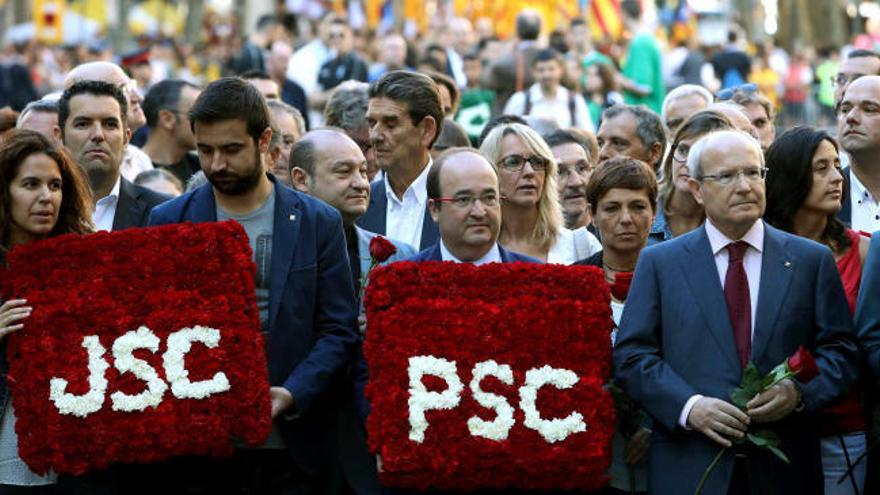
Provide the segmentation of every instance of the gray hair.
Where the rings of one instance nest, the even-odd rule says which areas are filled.
[[[33,101],[27,104],[20,114],[19,114],[16,127],[20,128],[21,124],[24,120],[27,114],[32,112],[53,113],[58,114],[58,99],[55,100],[43,98],[43,99]]]
[[[199,187],[208,183],[208,180],[205,174],[202,170],[199,170],[188,179],[186,185],[186,191],[184,192],[189,192]]]
[[[292,116],[297,126],[299,136],[303,135],[307,132],[306,125],[303,115],[294,107],[279,100],[268,100],[267,103],[270,111],[284,111]],[[273,134],[275,134],[276,129],[273,128]]]
[[[699,179],[702,175],[702,167],[701,163],[702,155],[706,148],[716,140],[722,137],[729,136],[741,136],[745,138],[747,143],[754,147],[760,159],[761,166],[764,166],[764,155],[759,143],[750,135],[737,129],[715,131],[707,134],[698,140],[689,150],[687,163],[689,174],[693,179]]]
[[[603,112],[602,117],[603,121],[616,117],[624,112],[628,112],[634,116],[637,122],[636,134],[639,139],[646,148],[651,148],[655,143],[660,145],[660,150],[665,150],[666,146],[666,136],[665,127],[660,117],[654,112],[644,105],[635,105],[617,104],[610,107]],[[655,164],[648,164],[655,168]]]
[[[713,103],[714,99],[713,95],[707,89],[702,86],[691,84],[686,84],[679,86],[669,92],[664,99],[662,105],[662,112],[661,116],[665,120],[668,106],[673,100],[692,95],[697,95],[703,97],[707,106]]]
[[[368,108],[369,98],[368,93],[370,85],[358,81],[350,80],[342,83],[333,91],[326,105],[324,112],[325,125],[329,126],[338,127],[348,132],[354,131],[366,123],[366,113]]]

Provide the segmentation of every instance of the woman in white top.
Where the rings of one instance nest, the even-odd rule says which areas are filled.
[[[480,151],[493,165],[498,173],[502,204],[501,231],[498,242],[509,250],[531,256],[550,263],[569,264],[592,255],[600,249],[600,245],[594,236],[583,228],[573,231],[564,228],[556,181],[557,165],[549,148],[537,132],[522,124],[501,124],[491,131],[483,142]]]

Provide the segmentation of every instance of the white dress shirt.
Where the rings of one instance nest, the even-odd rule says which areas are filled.
[[[851,228],[857,231],[874,232],[880,229],[880,201],[872,196],[871,192],[861,183],[852,169],[850,169],[850,190],[852,210],[851,211]]]
[[[384,179],[385,183],[387,200],[386,211],[386,230],[385,235],[389,238],[398,240],[418,248],[421,244],[421,240],[425,211],[427,204],[427,196],[426,183],[428,174],[433,162],[429,157],[428,164],[421,173],[410,185],[405,191],[402,198],[398,198],[393,190],[386,174]]]
[[[109,195],[97,201],[95,210],[92,219],[97,231],[111,231],[112,229],[118,202],[121,179],[121,175],[117,180]]]
[[[500,263],[502,261],[499,248],[496,242],[489,251],[485,255],[471,263],[478,266],[488,263],[496,262]],[[452,261],[458,263],[462,263],[463,261],[454,256],[447,248],[441,239],[440,243],[441,257],[443,261]]]
[[[570,265],[579,260],[585,259],[602,250],[601,242],[590,232],[584,226],[574,230],[570,230],[566,228],[561,228],[556,240],[549,250],[548,254],[547,263]]]
[[[529,116],[550,118],[555,121],[561,128],[574,127],[595,132],[588,108],[582,96],[578,94],[574,94],[575,112],[575,122],[571,122],[571,114],[569,106],[569,90],[563,86],[559,86],[554,97],[550,98],[544,95],[538,83],[535,83],[527,89],[531,97],[531,108]],[[525,92],[518,92],[513,94],[505,105],[504,114],[525,115]]]
[[[744,241],[749,245],[744,255],[743,262],[749,286],[751,310],[751,332],[754,336],[757,302],[760,283],[762,257],[765,231],[763,221],[759,220],[754,224],[740,240]],[[729,243],[736,242],[726,236],[712,224],[711,220],[707,219],[705,227],[722,287],[723,288],[729,263],[729,253],[726,248]],[[682,410],[679,420],[680,426],[687,428],[687,419],[693,406],[703,396],[698,394],[691,397],[686,403]]]

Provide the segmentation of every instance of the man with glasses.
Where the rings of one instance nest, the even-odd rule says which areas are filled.
[[[539,260],[506,250],[498,244],[501,221],[501,198],[497,173],[485,157],[475,150],[464,148],[452,148],[441,155],[431,169],[427,178],[428,206],[433,221],[437,223],[440,233],[440,241],[425,249],[409,260],[414,261],[443,261],[468,262],[477,265],[493,262],[512,262],[519,261],[540,263]]]
[[[149,137],[142,150],[152,159],[154,167],[166,169],[173,174],[184,184],[201,169],[198,157],[195,153],[195,141],[187,114],[201,92],[199,87],[185,81],[168,79],[158,83],[151,88],[144,99],[143,106],[148,128],[150,129]]]
[[[586,138],[568,130],[559,130],[548,135],[544,138],[557,162],[557,184],[566,228],[573,230],[590,225],[591,220],[586,197],[586,187],[594,168],[588,155]]]
[[[840,65],[838,69],[838,73],[833,77],[832,81],[834,85],[834,100],[838,106],[850,84],[861,77],[868,75],[876,75],[880,74],[880,55],[870,50],[856,49],[849,52],[845,60]]]
[[[707,479],[703,493],[821,493],[823,483],[815,412],[839,396],[857,379],[857,347],[848,308],[834,259],[828,249],[803,238],[774,229],[760,220],[765,208],[764,159],[757,141],[740,131],[719,131],[705,136],[693,146],[688,156],[690,190],[706,212],[706,222],[701,228],[641,252],[623,315],[614,352],[617,384],[654,418],[649,479],[651,493],[690,493],[697,486],[703,472],[723,446],[729,448]],[[820,376],[802,386],[787,378],[750,400],[743,411],[728,401],[730,391],[739,385],[744,368],[751,361],[762,375],[787,359],[801,345],[810,348],[819,366]],[[770,451],[739,440],[757,429],[768,429],[777,434],[790,463],[783,462]]]

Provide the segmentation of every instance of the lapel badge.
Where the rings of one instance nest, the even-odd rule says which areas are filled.
[[[290,214],[289,219],[291,221],[295,221],[296,219],[296,215],[294,214]]]
[[[785,261],[784,263],[784,267],[786,268],[790,268],[792,265],[793,264],[789,261]]]

